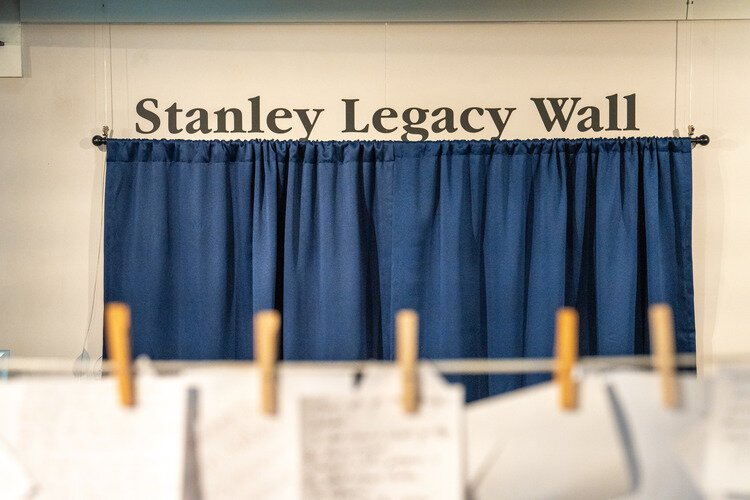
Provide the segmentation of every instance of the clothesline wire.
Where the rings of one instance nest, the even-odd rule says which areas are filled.
[[[508,358],[506,359],[462,359],[420,360],[434,366],[440,373],[455,375],[544,373],[555,371],[555,358]],[[14,374],[66,374],[74,372],[71,360],[63,358],[10,358],[6,360],[0,360],[0,371],[5,370]],[[254,361],[243,360],[195,361],[191,360],[157,361],[144,360],[135,362],[136,373],[142,367],[146,367],[160,374],[172,374],[191,369],[246,368],[254,366]],[[578,368],[587,371],[605,370],[615,368],[652,368],[653,362],[651,355],[637,355],[633,356],[590,356],[579,358]],[[282,370],[339,369],[358,371],[369,366],[388,366],[393,362],[370,360],[366,361],[279,361]],[[735,363],[750,362],[750,356],[745,355],[703,357],[706,363]],[[677,354],[675,365],[679,368],[694,368],[696,364],[696,356],[692,354]],[[112,372],[112,365],[108,360],[101,363],[102,374]]]

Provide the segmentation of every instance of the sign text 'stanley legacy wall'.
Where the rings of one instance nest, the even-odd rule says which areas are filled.
[[[526,105],[511,107],[470,106],[465,108],[437,107],[433,108],[409,107],[398,109],[387,107],[378,108],[372,113],[362,113],[358,107],[360,98],[341,98],[341,105],[344,110],[344,121],[340,124],[341,138],[345,140],[346,134],[375,132],[384,134],[384,138],[416,141],[429,139],[431,133],[444,133],[481,134],[482,138],[501,139],[515,113],[530,112],[536,114],[547,132],[565,132],[570,127],[582,132],[621,131],[637,131],[636,116],[636,93],[622,95],[616,93],[606,96],[599,102],[584,102],[581,97],[531,97]],[[326,107],[291,108],[266,106],[261,96],[253,96],[240,106],[215,109],[182,106],[177,102],[166,103],[155,98],[142,98],[136,105],[137,120],[135,124],[136,133],[145,135],[186,133],[201,135],[233,133],[255,134],[247,138],[259,138],[279,136],[290,133],[294,128],[305,130],[302,139],[315,139],[316,124],[326,119]]]

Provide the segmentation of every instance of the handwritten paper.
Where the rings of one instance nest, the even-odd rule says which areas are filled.
[[[295,407],[297,395],[308,393],[331,393],[348,390],[353,384],[352,372],[335,369],[317,370],[303,370],[280,367],[278,377],[278,406],[276,415],[264,415],[260,413],[257,370],[251,368],[195,370],[184,374],[186,381],[197,390],[197,408],[195,424],[196,452],[199,477],[189,486],[190,496],[206,499],[246,498],[290,499],[299,498],[299,485],[295,451],[299,444],[295,428]]]
[[[634,460],[635,474],[635,490],[626,498],[633,499],[697,499],[703,497],[698,486],[691,479],[689,470],[684,466],[677,443],[681,436],[703,420],[705,415],[704,387],[693,375],[678,376],[678,384],[681,401],[680,407],[673,409],[665,408],[661,400],[660,376],[653,372],[611,372],[604,377],[612,389],[625,418],[626,432],[626,443]]]
[[[551,498],[560,499],[609,498],[629,492],[631,485],[631,476],[610,399],[603,381],[586,379],[580,384],[579,405],[575,411],[563,411],[559,409],[559,388],[552,383],[542,384],[468,405],[466,417],[469,461],[469,486],[471,499],[524,498]]]
[[[420,368],[420,400],[416,414],[406,414],[401,410],[398,372],[394,368],[365,370],[362,387],[350,389],[346,394],[303,396],[299,402],[299,417],[301,445],[302,498],[329,499],[456,499],[463,498],[462,449],[462,421],[463,387],[445,384],[428,366]]]
[[[728,497],[750,497],[750,370],[738,368],[726,368],[718,371],[713,382],[713,392],[706,437],[705,474],[705,482],[709,495]]]
[[[182,497],[184,446],[186,427],[186,389],[176,380],[143,378],[137,379],[137,407],[125,409],[119,405],[115,380],[40,378],[6,383],[20,393],[18,405],[0,408],[0,420],[15,422],[10,428],[0,429],[3,439],[16,451],[18,459],[27,469],[38,487],[35,499],[83,498],[132,499],[177,499]],[[16,413],[15,418],[6,413]]]

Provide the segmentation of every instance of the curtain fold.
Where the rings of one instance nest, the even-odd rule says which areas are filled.
[[[564,304],[578,308],[581,316],[580,354],[635,354],[648,352],[647,304],[666,301],[674,307],[678,350],[695,350],[691,241],[691,147],[688,139],[635,138],[566,140],[405,142],[360,142],[108,140],[105,204],[105,300],[131,303],[133,318],[133,352],[157,359],[239,359],[252,357],[252,313],[269,307],[283,311],[282,356],[287,359],[394,359],[393,317],[399,308],[414,308],[421,315],[420,355],[425,358],[543,357],[552,355],[555,311]],[[546,375],[464,376],[469,400],[497,393],[546,379]]]

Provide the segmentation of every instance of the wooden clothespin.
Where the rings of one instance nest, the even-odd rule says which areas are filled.
[[[256,313],[253,318],[254,338],[254,350],[260,386],[260,410],[262,414],[270,415],[275,414],[277,405],[276,362],[278,358],[279,333],[281,321],[280,313],[275,310],[264,310]]]
[[[396,358],[402,380],[402,408],[405,413],[416,413],[418,405],[418,374],[417,370],[419,319],[418,314],[413,310],[404,309],[397,312],[396,317]]]
[[[577,311],[570,307],[564,307],[557,310],[556,319],[555,354],[556,362],[554,377],[560,388],[560,407],[564,410],[572,410],[577,408],[577,383],[573,377],[573,369],[578,357],[578,339],[579,317]]]
[[[652,362],[655,369],[659,371],[662,383],[662,400],[665,408],[677,408],[680,403],[680,398],[676,375],[675,336],[672,309],[668,304],[654,304],[649,307],[649,320],[652,355]]]
[[[129,305],[118,302],[110,302],[105,305],[104,316],[108,353],[113,364],[113,373],[117,378],[120,403],[126,407],[133,407],[135,403],[133,377],[131,365],[131,354],[130,337],[131,315]]]

